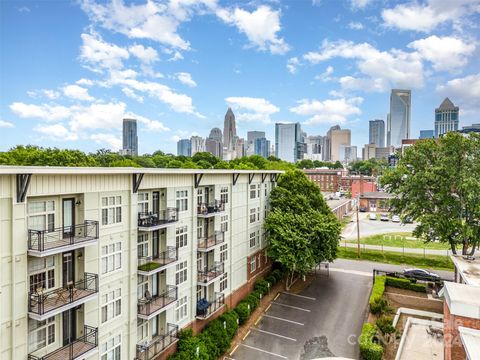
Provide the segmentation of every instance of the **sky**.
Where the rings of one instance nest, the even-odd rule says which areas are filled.
[[[373,0],[347,0],[233,1],[205,0],[97,1],[93,0],[25,1],[1,0],[0,5],[0,152],[19,144],[78,149],[89,152],[102,148],[117,150],[121,147],[122,118],[131,117],[138,119],[139,153],[151,153],[157,150],[176,153],[176,141],[194,135],[207,136],[213,127],[223,128],[223,119],[228,106],[232,107],[237,119],[237,131],[243,138],[249,130],[265,131],[268,138],[274,142],[275,122],[300,122],[307,135],[323,135],[335,124],[352,130],[352,144],[361,148],[368,140],[368,120],[387,118],[391,88],[412,89],[411,134],[416,138],[422,129],[433,129],[434,111],[447,95],[460,109],[460,126],[480,123],[480,0],[427,0],[405,1]]]

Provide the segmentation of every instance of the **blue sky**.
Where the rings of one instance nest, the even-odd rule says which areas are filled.
[[[34,144],[92,151],[101,148],[118,149],[121,144],[121,124],[123,116],[136,117],[139,122],[139,151],[145,153],[161,150],[176,153],[176,140],[196,134],[206,137],[213,126],[223,128],[223,116],[230,105],[237,116],[237,129],[242,137],[249,130],[265,130],[269,139],[274,140],[274,122],[300,121],[308,135],[324,134],[335,123],[352,130],[352,143],[360,147],[368,141],[368,120],[378,118],[386,120],[391,88],[412,89],[412,135],[417,137],[420,129],[433,129],[433,112],[446,95],[461,108],[460,126],[480,121],[480,0],[428,0],[420,1],[357,0],[223,1],[218,0],[112,1],[7,1],[0,2],[0,151],[19,144]]]

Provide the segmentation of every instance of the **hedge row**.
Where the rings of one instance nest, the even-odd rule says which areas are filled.
[[[412,291],[421,292],[426,292],[426,288],[425,284],[420,284],[413,282],[408,279],[401,278],[387,277],[386,278],[386,285],[398,288],[412,290]]]
[[[378,314],[384,311],[387,306],[387,303],[383,296],[385,290],[386,276],[376,276],[375,279],[372,291],[369,302],[370,310],[373,314]]]
[[[360,354],[364,360],[381,360],[383,355],[384,350],[382,346],[374,342],[374,338],[376,337],[377,330],[373,324],[365,323],[363,326],[361,335],[359,339],[360,349]]]

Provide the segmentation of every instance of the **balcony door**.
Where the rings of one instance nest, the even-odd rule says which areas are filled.
[[[74,236],[74,230],[75,222],[74,224],[75,214],[75,198],[66,198],[62,200],[62,218],[63,234],[63,238],[68,238]]]
[[[159,257],[160,249],[159,251],[160,234],[159,230],[157,230],[152,233],[152,256],[153,258],[157,258]]]
[[[65,346],[73,342],[76,338],[76,312],[75,308],[67,310],[62,313],[62,345]]]
[[[152,210],[153,214],[159,214],[160,208],[160,193],[157,191],[156,191],[152,193]]]

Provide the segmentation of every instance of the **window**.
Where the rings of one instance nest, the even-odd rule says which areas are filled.
[[[138,257],[147,257],[148,255],[148,234],[144,233],[140,234],[138,234],[137,240],[138,238],[137,247]]]
[[[229,194],[228,187],[222,187],[220,190],[220,201],[225,204],[227,204],[229,199],[228,192]]]
[[[251,186],[250,184],[250,199],[255,199],[256,197],[256,192],[257,194],[256,188],[256,184],[252,184]]]
[[[55,287],[55,274],[54,257],[50,256],[45,258],[35,258],[29,259],[28,263],[29,279],[29,288],[31,293],[35,292],[39,288],[43,288],[44,290],[51,289]]]
[[[268,213],[267,205],[265,205],[264,208],[264,219],[268,218],[267,217]]]
[[[228,215],[223,215],[222,217],[221,215],[221,220],[220,227],[221,231],[226,232],[228,231]]]
[[[266,182],[264,185],[264,195],[267,196],[267,192],[268,186]]]
[[[253,208],[251,209],[250,210],[250,216],[249,220],[250,224],[255,222],[256,220],[256,210],[257,209]]]
[[[138,343],[148,336],[148,322],[149,321],[138,318],[137,319],[137,341]]]
[[[184,319],[187,315],[187,296],[186,296],[179,299],[176,304],[175,315],[176,313],[176,320],[177,322]]]
[[[203,253],[201,252],[197,252],[197,271],[202,271],[204,270],[203,265]]]
[[[28,203],[28,223],[29,229],[42,231],[45,230],[50,231],[54,231],[55,225],[55,201],[34,201]]]
[[[225,262],[228,258],[228,244],[224,244],[220,246],[220,262]]]
[[[226,271],[221,277],[220,280],[220,291],[224,291],[227,287],[228,283],[228,275]]]
[[[261,220],[260,219],[260,207],[258,207],[257,210],[257,221]]]
[[[100,350],[101,356],[101,360],[120,360],[121,358],[121,335],[116,335],[118,336],[113,337],[101,345]]]
[[[103,305],[101,309],[101,322],[104,323],[120,315],[121,313],[121,290],[119,287],[118,289],[111,291],[107,293],[102,296],[102,303]]]
[[[252,232],[251,234],[250,232],[249,240],[249,244],[250,248],[254,248],[257,244],[257,234],[256,232]]]
[[[179,248],[186,246],[187,246],[188,231],[188,227],[186,225],[184,226],[183,226],[176,228],[176,247]]]
[[[148,289],[148,277],[146,276],[138,275],[137,278],[137,298],[139,299],[143,299],[145,296],[145,294]]]
[[[141,213],[148,213],[149,203],[148,204],[149,198],[149,193],[139,193],[138,196],[138,212]]]
[[[121,269],[122,264],[121,241],[113,244],[102,246],[101,256],[102,270],[102,275],[116,270]]]
[[[122,208],[121,206],[122,200],[121,196],[111,196],[109,197],[102,197],[102,225],[108,225],[117,223],[121,223],[122,219]]]
[[[33,352],[38,350],[42,348],[55,342],[55,317],[53,316],[43,321],[36,321],[32,319],[28,319],[28,330],[29,328],[28,340],[29,344],[28,349],[29,352]]]
[[[203,200],[203,190],[204,189],[201,188],[197,189],[197,205],[201,205],[204,201]]]
[[[250,272],[252,273],[256,271],[256,256],[253,256],[250,260]]]
[[[178,285],[186,281],[187,281],[187,260],[176,265],[176,273],[175,277],[176,281],[176,285]]]
[[[181,191],[176,191],[176,206],[178,209],[178,211],[184,211],[188,210],[188,190],[185,190]]]

